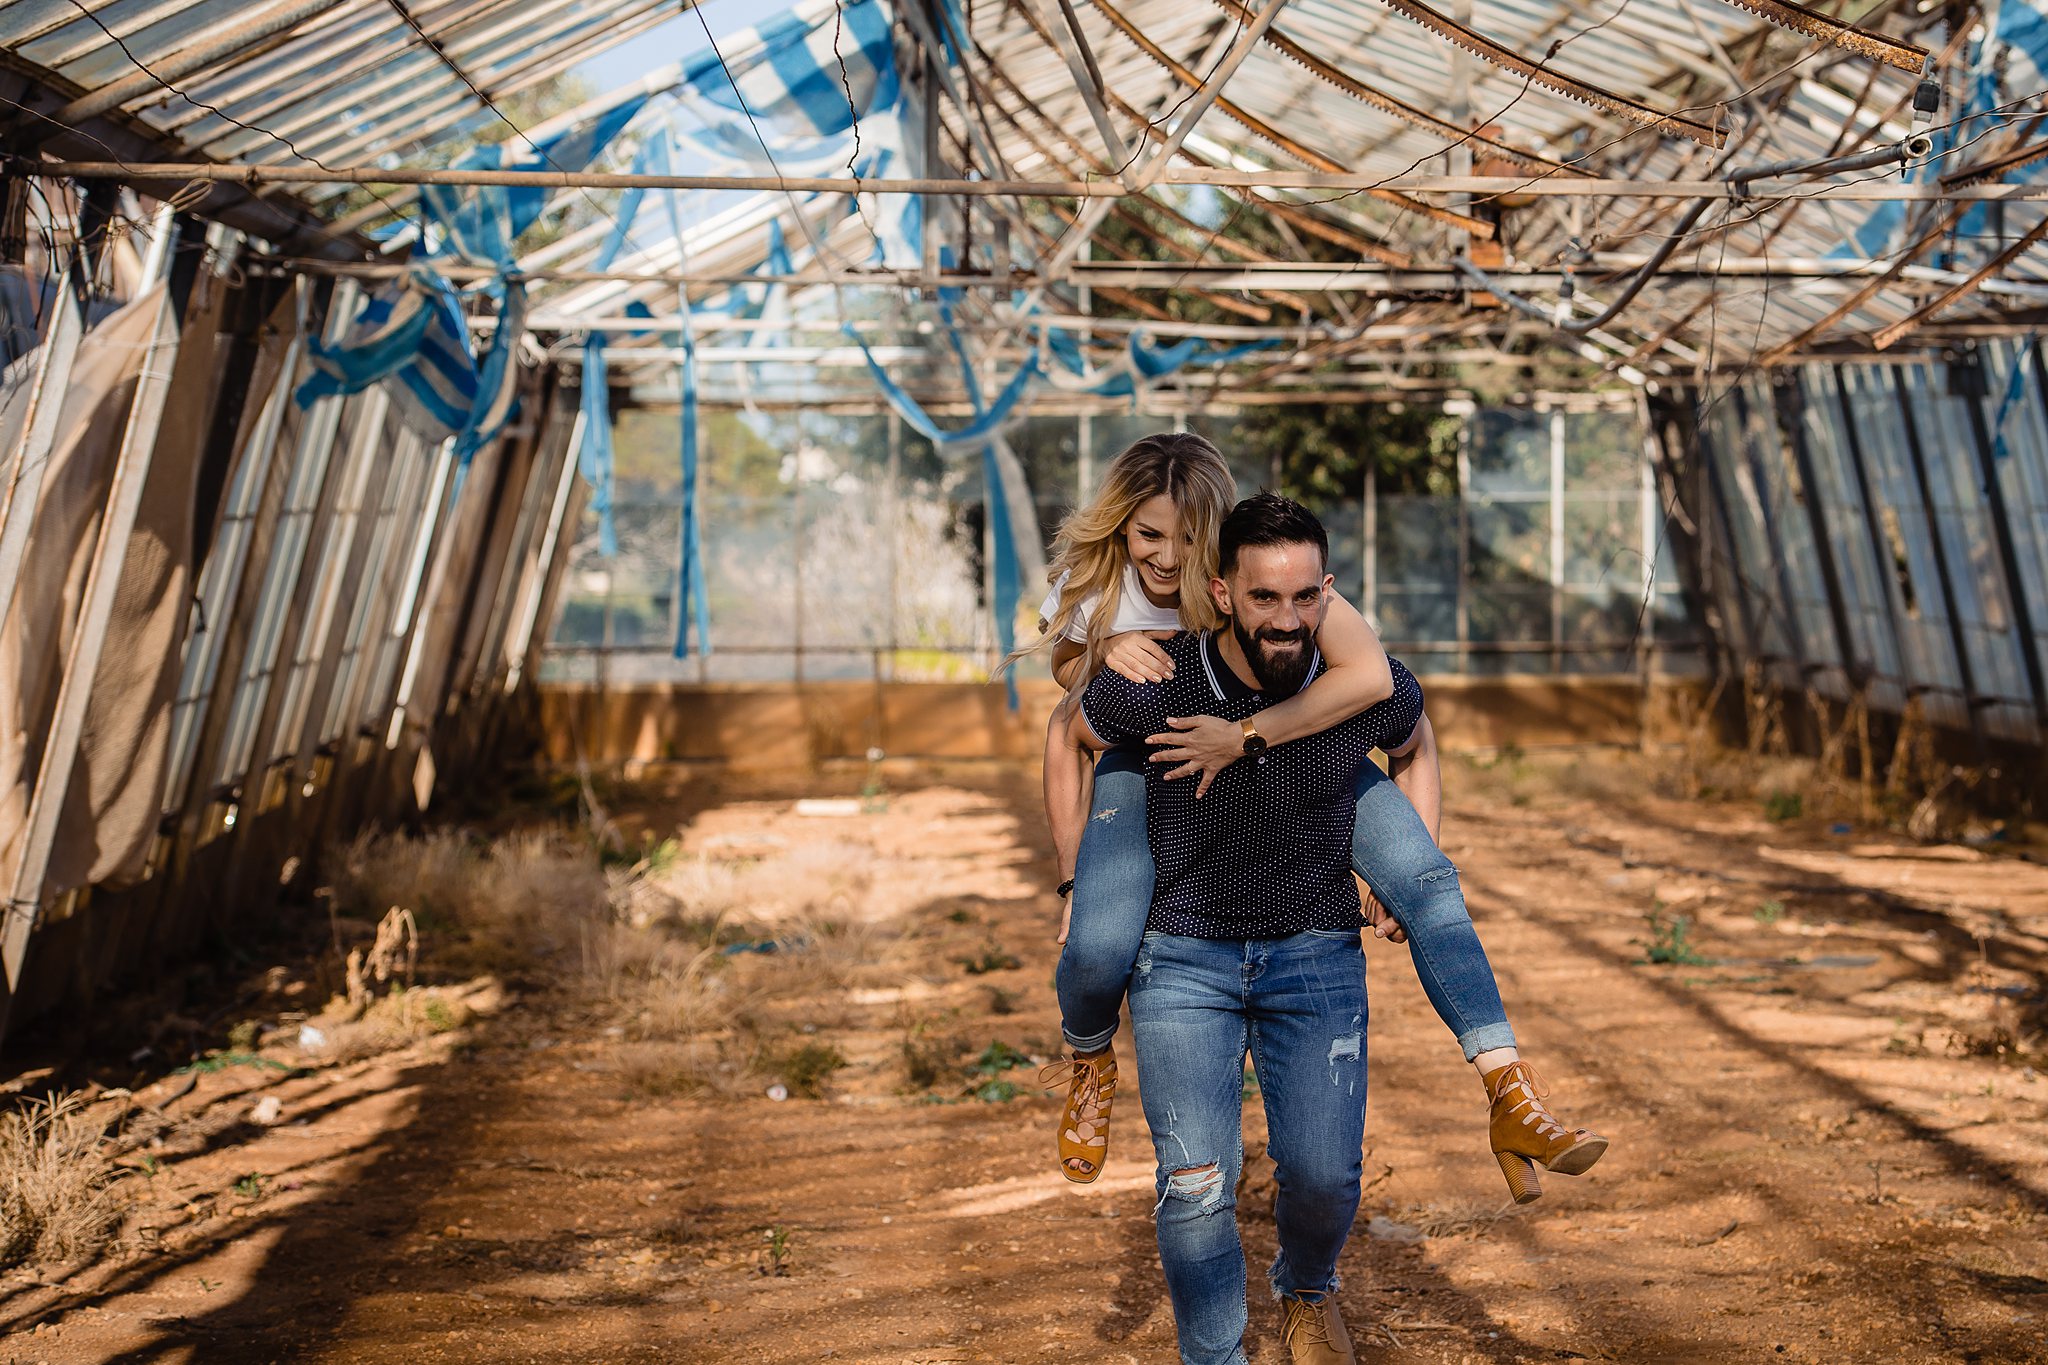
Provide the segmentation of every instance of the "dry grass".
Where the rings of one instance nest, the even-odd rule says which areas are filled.
[[[462,1028],[478,1016],[492,1013],[502,1002],[502,992],[495,981],[486,976],[457,987],[400,988],[370,1001],[358,1014],[344,1001],[337,1001],[318,1022],[328,1040],[318,1053],[321,1059],[340,1064],[364,1059]]]
[[[82,1096],[68,1095],[32,1101],[16,1112],[0,1117],[0,1269],[25,1263],[56,1264],[83,1260],[97,1253],[111,1238],[121,1204],[111,1185],[118,1174],[108,1158],[100,1126],[84,1117]]]
[[[876,853],[869,845],[847,842],[789,846],[770,836],[729,852],[683,855],[672,839],[652,843],[636,859],[605,864],[594,844],[555,829],[512,833],[487,843],[456,832],[361,836],[342,857],[334,889],[338,952],[343,932],[367,940],[373,920],[407,910],[418,924],[421,970],[441,976],[486,973],[535,977],[580,998],[615,1020],[624,1038],[618,1064],[629,1090],[642,1094],[735,1093],[761,1076],[790,1069],[794,1034],[842,1025],[845,993],[876,978],[884,933],[868,919]],[[329,1009],[338,1022],[328,1055],[358,1057],[443,1031],[451,1006],[429,992],[407,990],[358,1008],[354,1019],[342,1001]]]

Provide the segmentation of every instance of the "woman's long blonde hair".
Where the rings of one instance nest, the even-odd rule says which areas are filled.
[[[1141,438],[1111,461],[1095,499],[1065,517],[1055,540],[1047,577],[1056,585],[1065,580],[1057,605],[1038,640],[1015,651],[1003,666],[1063,639],[1082,604],[1093,598],[1097,604],[1087,623],[1084,679],[1100,669],[1130,559],[1125,527],[1139,506],[1162,494],[1174,501],[1188,543],[1182,548],[1178,616],[1183,630],[1215,629],[1221,623],[1207,586],[1217,569],[1217,538],[1221,521],[1236,500],[1234,480],[1218,448],[1199,434],[1166,432]]]

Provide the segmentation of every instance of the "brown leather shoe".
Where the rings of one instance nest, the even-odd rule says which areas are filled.
[[[1283,1339],[1290,1352],[1293,1365],[1355,1365],[1355,1356],[1351,1340],[1333,1296],[1325,1293],[1282,1296]]]
[[[1518,1060],[1482,1076],[1490,1103],[1490,1142],[1515,1202],[1522,1205],[1541,1197],[1541,1186],[1535,1169],[1537,1162],[1557,1174],[1582,1175],[1608,1149],[1608,1138],[1583,1129],[1567,1130],[1543,1102],[1548,1096],[1527,1060]]]
[[[1117,1077],[1117,1063],[1112,1051],[1050,1063],[1041,1068],[1040,1079],[1051,1090],[1065,1084],[1068,1091],[1056,1132],[1062,1174],[1073,1183],[1090,1183],[1099,1177],[1106,1159],[1109,1121]]]

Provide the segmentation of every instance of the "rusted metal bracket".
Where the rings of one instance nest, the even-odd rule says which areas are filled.
[[[1463,128],[1428,111],[1377,90],[1318,57],[1274,27],[1265,33],[1264,41],[1320,79],[1376,109],[1422,129],[1487,150],[1509,163],[1537,173],[1588,176],[1592,173],[1516,147]],[[1227,13],[1241,21],[1248,21],[1253,15],[1239,0],[1214,0]]]
[[[1719,148],[1725,143],[1723,131],[1679,114],[1660,110],[1632,98],[1547,69],[1548,58],[1535,62],[1416,0],[1380,0],[1391,9],[1456,46],[1501,69],[1572,100],[1593,106],[1626,121]]]
[[[1925,69],[1928,49],[1837,19],[1788,0],[1726,0],[1730,4],[1754,14],[1777,26],[1827,43],[1864,57],[1918,75]]]
[[[1218,97],[1214,106],[1255,134],[1305,164],[1332,174],[1347,174],[1349,169],[1303,144],[1228,99]],[[1200,77],[1151,41],[1133,23],[1106,0],[1095,0],[1096,8],[1137,47],[1191,89],[1200,90],[1205,85]],[[1490,223],[1429,204],[1394,191],[1376,188],[1363,192],[1479,238],[1492,238],[1495,229]]]

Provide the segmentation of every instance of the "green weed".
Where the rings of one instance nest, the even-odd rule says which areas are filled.
[[[792,1095],[815,1099],[820,1097],[822,1084],[834,1073],[848,1065],[846,1058],[832,1045],[816,1042],[808,1042],[783,1056],[777,1070]]]
[[[1711,960],[1696,951],[1689,937],[1693,922],[1688,916],[1680,915],[1668,918],[1660,911],[1653,911],[1646,918],[1652,936],[1647,943],[1637,940],[1645,949],[1644,963],[1673,965],[1707,965]]]
[[[1764,814],[1766,819],[1774,823],[1783,823],[1801,818],[1804,813],[1803,794],[1796,792],[1773,792],[1766,796],[1764,803]]]
[[[756,1268],[758,1273],[767,1277],[784,1277],[788,1275],[793,1252],[791,1231],[780,1224],[763,1230],[763,1237],[766,1245]]]
[[[973,1097],[985,1103],[1005,1103],[1016,1098],[1023,1088],[1001,1076],[1004,1072],[1028,1065],[1031,1060],[1029,1056],[1001,1040],[994,1040],[986,1047],[970,1069],[969,1084]]]
[[[202,1073],[209,1074],[221,1071],[231,1066],[250,1066],[282,1072],[289,1072],[293,1069],[285,1063],[243,1051],[211,1050],[201,1058],[176,1070],[174,1074]]]
[[[986,944],[978,957],[960,959],[961,964],[970,975],[980,975],[1022,967],[1021,960],[992,940]]]
[[[1763,902],[1753,913],[1754,921],[1761,925],[1772,925],[1777,923],[1783,918],[1786,908],[1784,902],[1774,899]]]

